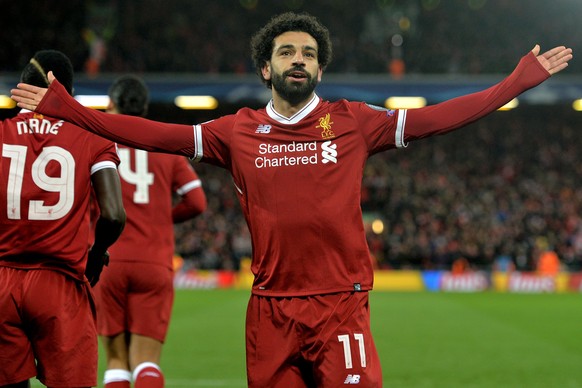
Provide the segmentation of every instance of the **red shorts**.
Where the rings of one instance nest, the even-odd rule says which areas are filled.
[[[97,337],[95,326],[95,309],[89,285],[53,270],[24,270],[0,266],[0,386],[20,382],[36,376],[45,386],[82,387],[96,386],[97,382],[98,350]]]
[[[168,329],[174,298],[174,291],[173,284],[174,274],[172,270],[164,266],[134,262],[126,262],[114,261],[104,268],[99,281],[94,290],[97,307],[97,329],[100,336],[114,336],[124,332],[128,332],[152,338],[164,342]]]
[[[382,375],[380,361],[371,335],[369,313],[368,292],[346,292],[342,293],[315,296],[282,298],[251,295],[247,312],[246,327],[247,374],[249,387],[292,388],[317,387],[336,387],[355,384],[365,388],[382,387]]]

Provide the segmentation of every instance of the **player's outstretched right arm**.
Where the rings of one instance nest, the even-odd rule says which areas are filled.
[[[62,119],[115,142],[128,146],[149,151],[177,154],[192,157],[194,152],[194,131],[191,125],[170,124],[158,122],[139,117],[122,115],[112,115],[85,107],[76,101],[55,78],[50,71],[48,75],[50,87],[46,89],[23,83],[18,83],[18,89],[11,89],[12,97],[19,107],[49,116]]]

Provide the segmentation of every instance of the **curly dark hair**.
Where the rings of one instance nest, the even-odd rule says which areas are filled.
[[[317,18],[306,13],[299,14],[292,12],[287,12],[274,17],[251,38],[251,52],[256,71],[262,81],[268,88],[272,87],[270,80],[264,79],[261,70],[271,58],[274,46],[274,39],[278,36],[286,32],[293,31],[304,32],[310,35],[316,40],[318,47],[318,61],[323,70],[331,62],[332,56],[332,45],[328,29],[319,22]]]

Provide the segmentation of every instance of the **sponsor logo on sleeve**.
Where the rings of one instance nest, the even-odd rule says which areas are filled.
[[[382,107],[370,104],[365,104],[370,108],[374,110],[387,112],[386,113],[386,115],[389,116],[393,116],[395,113],[395,111],[391,109],[389,109]]]

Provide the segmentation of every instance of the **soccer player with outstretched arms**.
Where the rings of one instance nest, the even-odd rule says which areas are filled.
[[[565,68],[572,57],[571,49],[559,46],[541,54],[537,45],[523,57],[515,69],[507,78],[485,90],[419,109],[390,110],[360,102],[323,100],[314,91],[331,59],[332,49],[328,31],[314,16],[289,12],[273,17],[251,40],[252,55],[260,78],[272,92],[272,99],[265,108],[255,110],[244,108],[234,114],[196,125],[167,124],[134,117],[114,116],[84,108],[66,94],[54,79],[48,89],[21,84],[12,93],[19,106],[69,120],[90,131],[123,144],[141,149],[185,155],[196,161],[213,164],[229,170],[251,234],[253,245],[252,269],[254,280],[246,318],[247,374],[249,387],[332,387],[354,384],[367,387],[382,387],[381,367],[370,329],[368,293],[373,288],[373,268],[365,238],[360,202],[361,185],[364,166],[370,156],[379,152],[406,147],[412,141],[453,131],[490,114],[517,96]]]

